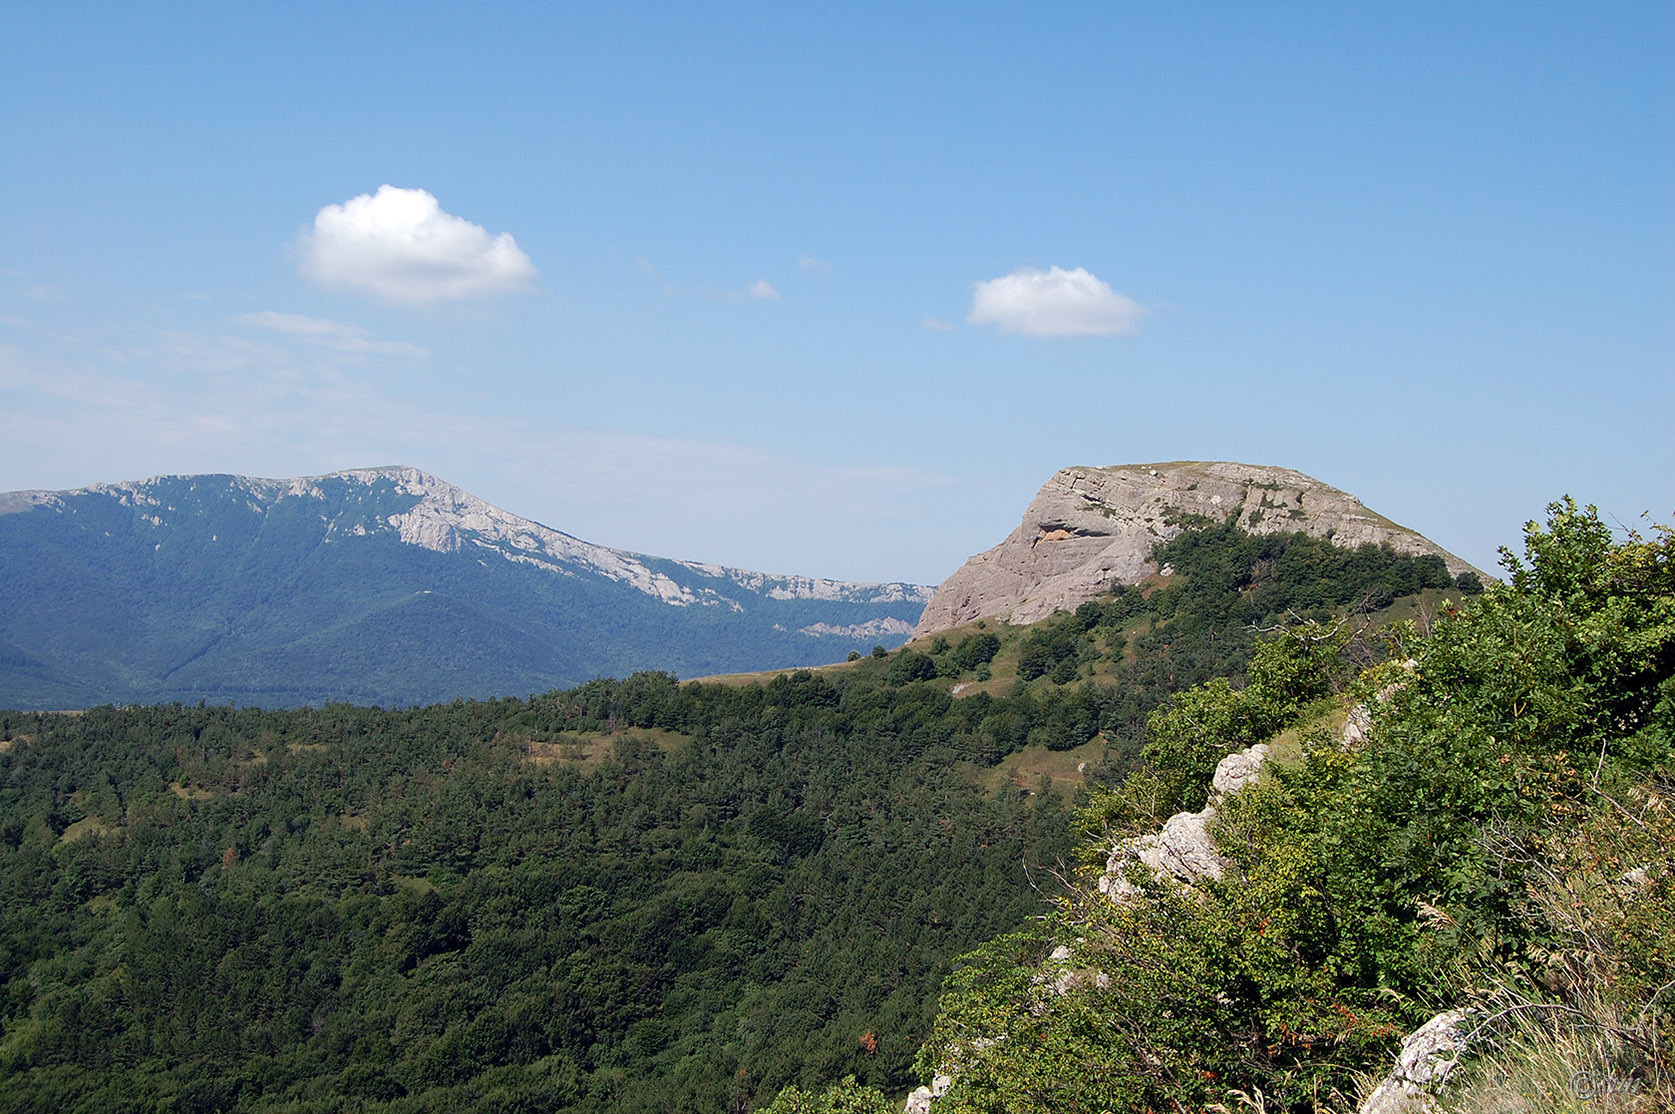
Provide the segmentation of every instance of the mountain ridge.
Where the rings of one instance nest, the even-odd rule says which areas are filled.
[[[326,700],[397,703],[522,694],[650,668],[690,675],[821,664],[907,638],[931,589],[922,585],[828,580],[652,556],[594,544],[507,512],[419,468],[388,466],[285,479],[215,474],[155,477],[63,491],[13,491],[0,497],[0,707],[77,707],[96,703],[207,699],[291,705]]]
[[[624,581],[667,603],[687,606],[703,601],[642,561],[666,562],[781,599],[853,599],[874,588],[870,602],[895,602],[928,596],[931,587],[900,582],[866,582],[758,572],[712,563],[659,557],[589,542],[502,509],[422,469],[408,465],[387,465],[282,479],[227,473],[161,474],[142,480],[120,481],[58,491],[41,489],[0,492],[0,515],[24,512],[34,507],[60,505],[69,496],[112,494],[150,502],[144,490],[166,481],[200,481],[226,479],[263,493],[284,496],[319,495],[319,481],[339,479],[367,482],[388,478],[423,496],[411,511],[390,516],[389,523],[398,528],[403,542],[440,552],[458,552],[466,543],[503,542],[522,552],[505,557],[540,562],[533,554],[588,564],[604,575]]]

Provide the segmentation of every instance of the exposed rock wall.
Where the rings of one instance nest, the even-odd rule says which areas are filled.
[[[1367,509],[1357,498],[1292,469],[1223,462],[1173,462],[1141,465],[1066,468],[1053,476],[1029,505],[1020,524],[1004,542],[973,558],[941,585],[924,612],[915,634],[922,635],[982,618],[1001,618],[1016,623],[1034,622],[1058,609],[1069,609],[1120,584],[1136,584],[1158,570],[1149,561],[1153,547],[1197,523],[1220,523],[1231,514],[1242,528],[1254,533],[1301,531],[1347,546],[1387,542],[1400,553],[1440,555],[1454,575],[1474,568],[1423,537]]]

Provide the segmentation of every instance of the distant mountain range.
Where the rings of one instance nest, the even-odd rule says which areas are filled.
[[[285,480],[219,475],[175,476],[68,491],[0,493],[0,708],[77,708],[103,703],[178,701],[290,706],[328,701],[401,704],[538,692],[646,668],[686,676],[816,664],[906,641],[932,592],[926,585],[856,583],[776,575],[631,553],[588,543],[504,511],[416,468],[388,467]]]

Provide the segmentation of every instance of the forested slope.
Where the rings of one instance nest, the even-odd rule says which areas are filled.
[[[1039,913],[1071,848],[1069,803],[1053,793],[991,786],[985,771],[1015,756],[1106,743],[1110,756],[1088,772],[1115,784],[1136,761],[1145,717],[1177,685],[1219,674],[1242,680],[1258,626],[1292,616],[1427,599],[1449,581],[1436,562],[1279,535],[1253,539],[1229,529],[1173,543],[1174,575],[1029,628],[977,627],[824,673],[801,671],[749,683],[681,683],[646,673],[533,698],[388,710],[341,705],[286,712],[170,704],[0,718],[0,1102],[15,1110],[730,1110],[762,1105],[789,1084],[816,1089],[842,1077],[900,1096],[917,1081],[913,1063],[954,957]]]

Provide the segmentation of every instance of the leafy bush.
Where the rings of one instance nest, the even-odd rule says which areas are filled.
[[[1001,648],[1001,642],[998,636],[993,633],[980,633],[968,637],[961,642],[954,652],[956,664],[963,670],[972,670],[981,665],[992,662]]]

